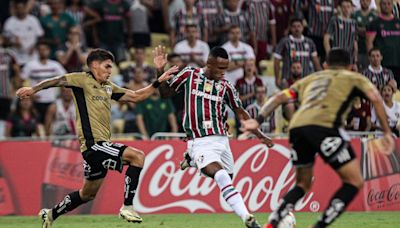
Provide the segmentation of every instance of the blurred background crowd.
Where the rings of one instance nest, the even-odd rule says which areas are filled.
[[[0,138],[17,137],[40,137],[75,134],[75,114],[72,92],[65,88],[53,88],[40,92],[32,99],[18,100],[15,96],[15,90],[24,85],[33,85],[45,79],[70,72],[87,70],[85,64],[88,51],[100,47],[111,51],[115,55],[116,61],[111,80],[120,86],[135,90],[145,87],[156,78],[156,71],[153,66],[151,50],[160,43],[169,49],[168,61],[170,65],[201,67],[205,66],[210,47],[221,46],[227,49],[231,62],[225,76],[237,89],[244,106],[252,116],[256,117],[262,104],[275,92],[288,87],[297,80],[323,68],[326,53],[332,48],[340,47],[350,51],[352,58],[352,70],[360,72],[371,80],[381,92],[393,132],[398,135],[400,111],[396,93],[400,84],[400,3],[387,0],[169,0],[0,0]],[[112,103],[112,128],[114,133],[137,133],[138,138],[149,139],[155,132],[183,132],[182,121],[183,98],[179,95],[170,99],[164,99],[157,92],[148,99],[138,104]],[[374,131],[379,129],[374,111],[366,100],[358,98],[354,102],[345,128],[354,131]],[[284,133],[292,111],[298,106],[291,102],[275,113],[262,125],[265,133]],[[229,112],[227,123],[233,136],[239,136],[238,125],[233,115]]]

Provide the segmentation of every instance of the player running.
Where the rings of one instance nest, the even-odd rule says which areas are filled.
[[[388,123],[382,99],[374,85],[365,77],[357,73],[349,71],[352,67],[349,53],[342,49],[332,49],[327,58],[328,70],[317,72],[295,83],[288,89],[282,91],[267,101],[256,120],[250,120],[242,121],[243,129],[248,130],[256,129],[273,110],[281,104],[286,103],[290,100],[296,100],[300,101],[300,107],[291,120],[289,127],[289,139],[292,146],[292,162],[296,169],[296,185],[284,197],[279,207],[270,216],[267,228],[276,228],[281,220],[292,210],[296,202],[300,199],[310,190],[313,176],[313,167],[316,153],[334,169],[341,179],[343,184],[332,197],[328,206],[322,216],[314,226],[314,228],[327,227],[341,214],[354,198],[363,184],[363,180],[358,162],[355,159],[355,155],[351,146],[348,141],[349,139],[343,129],[344,122],[350,109],[352,101],[355,97],[360,96],[368,98],[374,106],[384,134],[381,140],[384,150],[393,151],[394,147],[394,141]]]
[[[211,50],[205,68],[196,68],[188,67],[184,69],[167,83],[163,83],[160,88],[160,92],[164,97],[172,95],[177,92],[184,92],[184,107],[183,126],[186,132],[188,140],[187,147],[188,154],[195,165],[203,174],[214,179],[221,191],[222,196],[235,212],[243,221],[247,227],[260,227],[253,215],[248,212],[241,195],[232,184],[232,177],[234,170],[234,163],[224,122],[225,106],[227,104],[234,110],[239,119],[243,120],[250,118],[248,114],[243,108],[238,94],[233,85],[223,78],[226,71],[229,65],[229,60],[227,52],[222,47],[216,47]],[[162,47],[155,48],[155,61],[157,69],[161,72],[166,62],[165,53]],[[270,138],[266,137],[258,128],[252,132],[268,146],[272,146],[272,142]]]
[[[85,178],[83,186],[80,190],[70,193],[58,204],[51,209],[42,209],[39,214],[42,220],[42,227],[51,228],[52,224],[58,217],[95,198],[96,194],[100,188],[106,175],[108,170],[115,170],[122,173],[123,165],[128,165],[125,175],[124,201],[119,214],[121,218],[129,222],[142,222],[142,218],[135,211],[133,205],[133,201],[138,183],[140,174],[144,164],[144,153],[137,149],[118,143],[112,143],[110,139],[111,135],[110,125],[111,111],[111,99],[123,102],[139,102],[149,97],[163,81],[170,79],[173,73],[178,72],[178,67],[172,67],[154,82],[150,85],[142,89],[135,91],[121,88],[109,81],[114,60],[114,56],[108,51],[101,49],[95,49],[89,53],[87,60],[87,64],[90,70],[89,72],[72,73],[53,78],[43,81],[32,87],[23,87],[17,91],[17,96],[22,99],[27,98],[42,90],[47,88],[64,86],[72,89],[77,113],[77,124],[78,134],[81,146],[81,150],[84,161],[84,176]]]

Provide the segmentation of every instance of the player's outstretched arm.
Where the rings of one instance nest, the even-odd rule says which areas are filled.
[[[125,94],[123,95],[119,101],[126,102],[139,102],[144,100],[151,96],[160,85],[161,83],[166,81],[173,77],[174,73],[178,72],[179,70],[178,66],[173,66],[165,72],[155,81],[150,85],[146,87],[139,90],[134,91],[132,90],[127,90]]]
[[[253,130],[251,130],[251,134],[252,133],[265,144],[269,147],[272,147],[273,145],[272,139],[267,136],[262,132],[258,126]],[[237,108],[236,110],[235,108],[235,113],[240,121],[250,120],[251,118],[249,114],[245,109],[241,108]]]
[[[27,98],[40,91],[47,88],[63,86],[67,85],[67,80],[64,74],[61,76],[60,76],[48,79],[41,82],[32,87],[23,87],[17,90],[16,93],[17,96],[22,99]]]

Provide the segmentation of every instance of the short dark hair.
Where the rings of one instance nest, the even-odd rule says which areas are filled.
[[[351,63],[350,60],[350,56],[349,52],[341,48],[334,48],[332,49],[331,49],[327,56],[327,64],[330,66],[347,66]]]
[[[229,28],[229,32],[234,29],[238,28],[240,31],[240,26],[239,26],[235,24],[231,25]]]
[[[291,24],[298,22],[302,24],[303,26],[303,20],[301,18],[297,17],[294,17],[290,19],[289,24],[289,25],[293,25]]]
[[[50,42],[47,41],[43,39],[39,39],[36,44],[36,48],[37,48],[42,45],[44,45],[48,47],[49,49],[51,47]]]
[[[15,0],[12,2],[16,5],[18,4],[22,4],[26,5],[28,0]]]
[[[197,25],[192,23],[188,23],[190,24],[185,25],[185,28],[186,30],[190,28],[196,28],[197,30]]]
[[[212,48],[210,52],[209,56],[211,56],[215,58],[219,58],[218,57],[225,59],[229,59],[229,57],[227,51],[223,48],[219,46],[215,46],[217,47]]]
[[[175,53],[170,53],[169,55],[168,53],[167,60],[168,61],[170,61],[174,58],[181,58],[181,56],[179,54]]]
[[[340,0],[339,4],[341,7],[342,3],[347,2],[351,4],[352,6],[353,4],[352,0]]]
[[[376,47],[374,47],[368,51],[368,56],[371,56],[372,52],[377,51],[379,51],[381,53],[380,49]]]
[[[106,60],[110,60],[113,62],[116,60],[111,52],[104,49],[102,49],[98,48],[91,51],[90,52],[87,58],[87,65],[90,66],[93,61],[97,61],[102,62]]]

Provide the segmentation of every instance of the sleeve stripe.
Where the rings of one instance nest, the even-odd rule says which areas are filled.
[[[293,99],[297,99],[297,94],[295,90],[288,88],[290,89],[287,89],[283,90],[283,92],[288,98]]]

